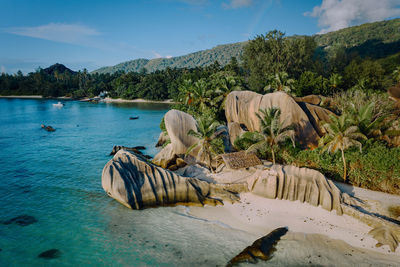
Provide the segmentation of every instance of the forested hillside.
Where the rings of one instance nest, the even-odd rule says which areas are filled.
[[[299,96],[314,94],[330,95],[353,88],[383,92],[400,81],[400,19],[393,20],[366,24],[322,35],[286,37],[284,33],[274,30],[246,42],[219,46],[213,49],[198,52],[184,56],[167,59],[156,59],[152,60],[142,59],[123,63],[98,72],[88,73],[86,70],[75,72],[59,64],[24,75],[20,72],[13,75],[4,73],[0,74],[0,95],[18,95],[69,96],[76,98],[98,95],[102,91],[108,91],[111,97],[120,97],[128,99],[141,98],[156,100],[171,99],[182,101],[181,89],[187,86],[191,86],[195,83],[202,88],[218,86],[227,77],[234,77],[236,85],[240,84],[241,88],[262,93],[275,89],[290,88],[292,94]],[[197,84],[200,79],[206,82]],[[228,88],[234,85],[223,85]]]
[[[168,67],[173,68],[191,68],[208,66],[217,61],[223,66],[229,63],[231,57],[240,58],[243,52],[243,48],[246,42],[237,43],[217,46],[211,49],[201,51],[182,56],[170,58],[159,58],[150,60],[144,59],[138,59],[125,62],[109,67],[104,67],[92,72],[95,73],[113,73],[117,71],[134,72],[142,72],[144,67],[147,72],[153,72],[157,70],[163,70]]]
[[[400,52],[400,19],[394,19],[385,21],[364,24],[359,26],[350,27],[337,31],[319,35],[312,36],[319,48],[319,53],[324,55],[341,48],[346,50],[345,53],[356,53],[362,57],[379,58],[385,57]],[[134,72],[141,72],[144,68],[148,72],[153,72],[157,70],[163,70],[168,67],[173,68],[187,68],[202,67],[210,65],[217,61],[223,66],[229,63],[231,57],[235,57],[240,61],[243,54],[243,49],[247,42],[239,42],[239,43],[220,45],[211,49],[197,52],[182,56],[170,58],[159,58],[150,60],[146,59],[138,59],[124,62],[114,66],[106,67],[93,71],[93,73],[113,73],[117,71]],[[292,36],[291,39],[305,37],[303,36]]]

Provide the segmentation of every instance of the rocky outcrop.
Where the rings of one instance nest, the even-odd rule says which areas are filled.
[[[324,123],[329,122],[331,122],[330,116],[336,116],[334,113],[327,109],[314,105],[303,102],[298,102],[299,105],[303,110],[305,112],[314,128],[317,132],[320,137],[322,137],[326,132],[326,130],[322,127]]]
[[[253,263],[257,263],[257,260],[260,259],[266,261],[272,258],[273,251],[276,251],[275,246],[279,242],[280,238],[288,232],[288,230],[286,227],[282,227],[276,229],[267,235],[263,237],[256,240],[252,245],[247,247],[240,253],[228,262],[227,267],[229,267],[245,262]]]
[[[307,95],[309,96],[299,97],[294,97],[295,101],[298,102],[302,102],[314,105],[320,105],[320,104],[322,100],[322,96],[316,95]]]
[[[222,200],[236,201],[238,198],[233,194],[216,185],[212,184],[193,178],[186,178],[169,171],[148,163],[137,156],[121,149],[104,167],[102,175],[102,187],[108,195],[131,209],[142,209],[148,207],[162,206],[176,204],[196,205],[213,204],[211,205],[222,204]]]
[[[42,124],[41,127],[43,129],[49,132],[53,132],[56,130],[51,126],[47,126]]]
[[[156,146],[156,147],[160,147],[167,143],[169,141],[169,137],[167,133],[163,131],[163,132],[160,133]]]
[[[225,105],[225,113],[228,124],[234,122],[241,124],[244,124],[249,131],[260,131],[260,121],[256,114],[259,113],[259,110],[273,107],[278,107],[281,111],[281,122],[285,126],[294,125],[295,129],[295,137],[297,142],[304,146],[313,147],[317,145],[319,137],[308,117],[305,113],[292,97],[283,92],[276,92],[264,95],[259,94],[249,91],[235,91],[230,93],[227,97]]]
[[[240,124],[236,122],[229,122],[228,124],[229,136],[231,144],[234,144],[235,140],[245,132],[242,128]]]
[[[157,145],[165,144],[170,139],[170,143],[165,146],[153,159],[153,163],[164,168],[169,168],[175,164],[177,157],[186,158],[186,153],[189,147],[198,142],[199,140],[195,137],[188,135],[188,131],[192,130],[196,131],[196,122],[194,118],[190,115],[184,112],[174,109],[167,112],[164,117],[165,126],[168,133],[161,133],[158,141]],[[192,159],[189,159],[193,161],[198,152],[198,149],[194,149],[190,154]],[[172,168],[175,169],[175,166]]]
[[[259,170],[247,179],[248,189],[253,193],[268,198],[275,199],[275,198],[293,201],[298,200],[301,202],[306,202],[315,206],[321,205],[325,209],[329,211],[334,210],[340,215],[342,214],[341,201],[341,192],[331,181],[326,179],[320,172],[310,169],[304,168],[300,168],[293,166],[272,165],[271,168],[267,168],[263,170]]]
[[[388,92],[389,96],[398,101],[400,101],[400,83],[396,84],[398,85],[392,87],[388,89]]]
[[[189,130],[193,130],[196,131],[196,120],[190,115],[184,112],[177,110],[172,109],[166,113],[164,117],[165,125],[169,138],[170,138],[173,152],[178,155],[182,155],[186,154],[188,148],[199,141],[196,137],[188,135]]]
[[[356,199],[340,191],[333,182],[327,179],[320,172],[310,169],[291,166],[272,165],[271,168],[258,169],[253,175],[247,178],[247,185],[250,192],[263,197],[274,199],[284,199],[294,201],[306,202],[315,206],[320,206],[328,211],[335,210],[338,215],[346,214],[357,219],[373,228],[369,233],[378,241],[377,246],[388,245],[392,251],[395,251],[400,241],[400,226],[391,220],[387,220],[382,216],[373,212],[368,211],[369,207]]]
[[[146,148],[142,146],[131,147],[119,146],[114,146],[111,152],[110,151],[110,156],[113,155],[114,155],[120,150],[124,150],[132,152],[136,154],[140,154],[140,155],[144,154],[139,150],[143,150]]]
[[[179,158],[183,158],[188,163],[192,164],[205,162],[206,160],[198,155],[199,147],[195,148],[187,155],[187,150],[193,145],[199,142],[198,138],[188,135],[189,130],[197,131],[196,120],[190,115],[184,112],[177,110],[170,110],[165,114],[164,119],[167,134],[162,133],[159,138],[157,145],[165,143],[169,138],[170,144],[166,145],[154,158],[153,163],[164,168],[170,168],[168,167],[175,164],[169,164]],[[225,152],[231,152],[233,148],[230,141],[228,127],[221,125],[216,130],[215,135],[219,137],[223,140]],[[179,168],[179,163],[175,165]]]
[[[169,166],[173,164],[174,160],[176,160],[177,157],[173,150],[172,145],[173,144],[168,144],[153,158],[152,162],[156,165],[161,167],[165,169]]]

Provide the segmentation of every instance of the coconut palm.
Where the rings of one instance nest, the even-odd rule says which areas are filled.
[[[336,73],[332,73],[329,78],[329,85],[333,90],[337,90],[340,85],[341,85],[342,81],[342,76]]]
[[[193,87],[193,83],[191,79],[185,79],[182,83],[178,88],[180,95],[180,101],[182,101],[185,105],[189,105],[192,103],[193,95],[192,97]]]
[[[252,137],[249,133],[246,137],[256,142],[247,149],[247,152],[251,152],[259,150],[261,148],[268,146],[271,148],[272,160],[273,164],[275,164],[275,152],[279,149],[279,145],[288,139],[292,141],[293,146],[295,146],[294,140],[293,129],[293,125],[283,126],[286,124],[281,122],[280,118],[281,112],[279,108],[274,107],[262,110],[260,108],[260,113],[257,114],[257,116],[260,120],[261,124],[261,132],[252,133]]]
[[[237,78],[231,75],[223,75],[223,73],[220,74],[222,75],[215,76],[213,77],[212,84],[215,89],[214,93],[217,95],[213,100],[214,104],[220,104],[218,105],[220,109],[224,109],[225,107],[225,101],[228,94],[233,91],[238,91],[242,89],[240,83]]]
[[[336,153],[339,149],[341,152],[343,163],[343,178],[346,182],[347,174],[346,161],[344,151],[353,146],[358,146],[361,153],[362,149],[362,144],[358,140],[362,139],[366,141],[367,137],[361,133],[358,127],[352,124],[347,114],[344,114],[339,117],[330,116],[331,122],[323,125],[327,133],[319,140],[319,144],[322,148],[321,152]]]
[[[202,112],[206,109],[207,105],[211,103],[211,100],[212,90],[208,89],[208,85],[205,79],[200,79],[193,84],[192,93],[192,95],[191,93],[193,105],[197,107],[200,112]]]
[[[220,149],[217,145],[215,141],[218,137],[217,128],[220,124],[216,121],[210,116],[205,116],[197,119],[196,130],[189,130],[188,135],[190,135],[198,138],[199,142],[196,143],[189,147],[186,153],[187,155],[196,148],[199,147],[198,158],[208,161],[208,166],[213,173],[214,171],[212,167],[213,158],[218,154],[218,150]]]
[[[396,82],[400,82],[400,66],[397,66],[395,70],[393,72],[393,76]]]
[[[292,79],[290,79],[288,73],[284,72],[279,72],[274,75],[270,77],[270,79],[269,83],[264,89],[264,91],[283,91],[287,93],[291,93],[292,87],[295,81]]]

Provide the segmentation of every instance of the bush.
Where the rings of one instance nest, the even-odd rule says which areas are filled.
[[[348,168],[348,181],[352,184],[370,189],[384,191],[384,192],[400,194],[400,148],[388,148],[384,143],[377,141],[369,140],[363,147],[362,153],[356,148],[345,151]],[[343,163],[341,159],[340,153],[330,154],[326,153],[320,154],[320,148],[313,150],[302,150],[291,147],[287,145],[279,154],[282,163],[295,165],[299,167],[306,167],[318,170],[328,177],[339,181],[343,181],[342,177],[343,173]]]

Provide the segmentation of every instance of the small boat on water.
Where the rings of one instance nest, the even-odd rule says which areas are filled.
[[[59,102],[55,104],[52,105],[55,107],[62,107],[66,104]]]
[[[139,116],[132,116],[128,119],[132,120],[136,120],[139,119]]]

